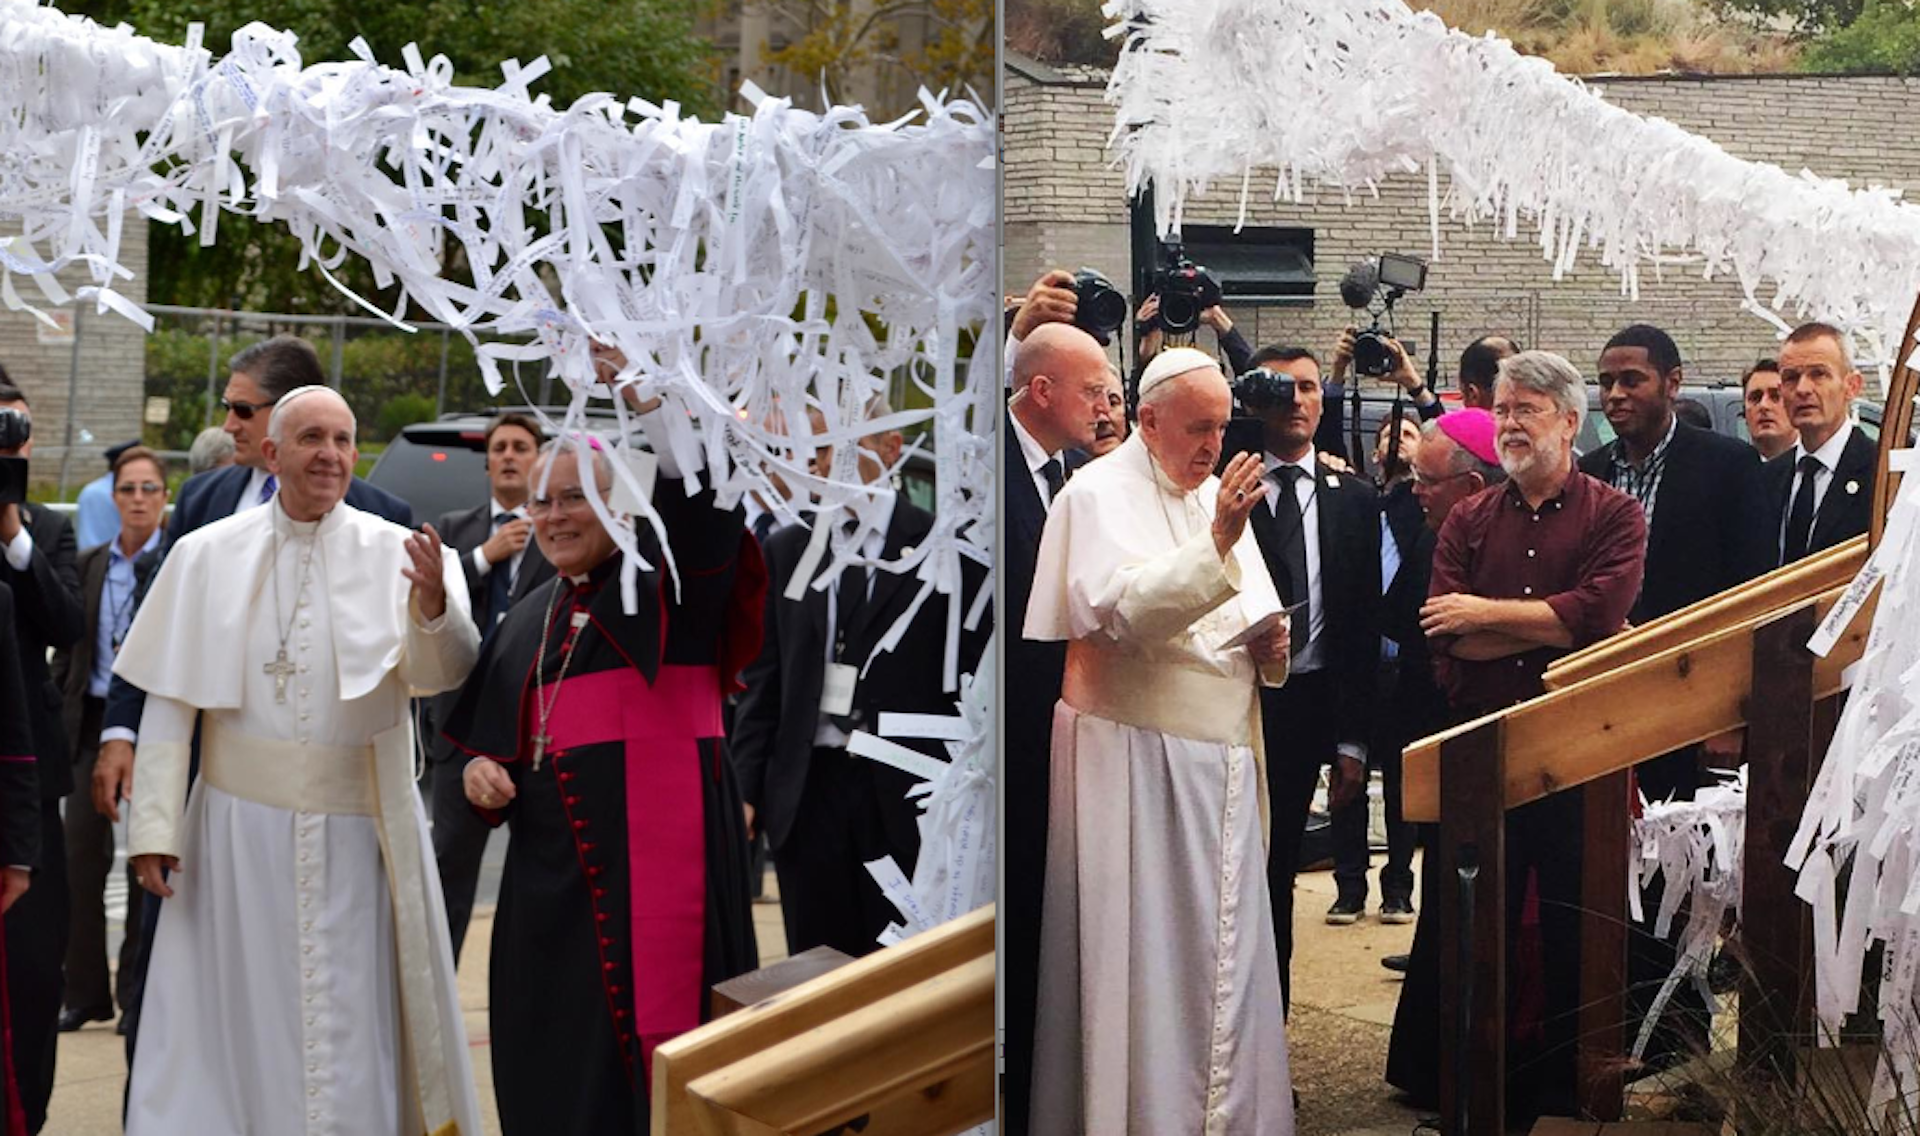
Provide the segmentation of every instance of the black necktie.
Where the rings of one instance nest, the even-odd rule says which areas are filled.
[[[1047,459],[1041,468],[1042,475],[1045,480],[1049,490],[1048,504],[1058,497],[1063,488],[1065,479],[1062,465],[1058,457]]]
[[[1311,613],[1304,519],[1297,495],[1297,481],[1307,472],[1298,466],[1281,465],[1275,471],[1279,478],[1279,492],[1276,512],[1277,526],[1281,535],[1281,553],[1289,584],[1288,593],[1284,598],[1286,603],[1303,605],[1290,617],[1291,651],[1296,655],[1307,647]]]
[[[771,513],[763,512],[754,521],[752,530],[757,542],[764,546],[773,528],[774,518]]]
[[[1814,474],[1823,468],[1820,462],[1810,454],[1799,461],[1800,485],[1793,498],[1787,521],[1783,563],[1790,563],[1804,558],[1808,553],[1811,530],[1814,517]]]
[[[510,558],[493,566],[488,575],[488,597],[489,607],[485,626],[490,629],[504,618],[511,601],[512,581],[512,560]],[[511,513],[498,513],[493,516],[494,531],[498,530],[516,519]]]

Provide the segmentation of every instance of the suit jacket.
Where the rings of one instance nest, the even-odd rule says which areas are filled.
[[[49,509],[22,505],[23,523],[33,542],[33,552],[25,570],[17,572],[0,557],[0,582],[8,585],[13,592],[15,632],[37,766],[38,788],[42,801],[63,798],[72,788],[71,761],[62,719],[62,695],[51,675],[48,660],[50,650],[72,647],[85,631],[73,528],[64,516]]]
[[[446,513],[433,525],[446,545],[458,552],[460,565],[465,577],[475,622],[485,637],[504,613],[491,611],[491,593],[488,579],[480,575],[474,565],[471,554],[491,536],[493,506],[490,500],[472,508]],[[431,761],[442,762],[451,758],[457,747],[440,730],[458,701],[460,687],[428,699],[429,723],[423,734]],[[531,592],[554,578],[555,571],[533,540],[529,540],[509,597],[510,608]],[[492,571],[507,571],[505,565],[496,565]]]
[[[1009,417],[1004,430],[1006,453],[1002,512],[1004,531],[1002,568],[1006,599],[1004,673],[1020,680],[1004,682],[1005,702],[1002,754],[1003,780],[1018,766],[1022,771],[1037,771],[1037,801],[1044,815],[1052,713],[1061,691],[1066,653],[1065,642],[1027,640],[1023,634],[1047,509],[1027,470],[1026,459]],[[1009,793],[1009,799],[1026,800],[1028,795]],[[1043,857],[1045,846],[1032,850]]]
[[[1376,740],[1398,752],[1408,742],[1443,728],[1447,717],[1446,699],[1433,676],[1430,646],[1420,623],[1420,610],[1428,598],[1436,534],[1426,523],[1424,511],[1411,491],[1411,482],[1401,482],[1380,498],[1381,509],[1401,556],[1400,566],[1392,580],[1386,582],[1380,609],[1380,633],[1397,646],[1394,689],[1377,691],[1382,709]]]
[[[81,584],[81,599],[85,622],[84,634],[69,648],[56,652],[52,665],[53,678],[62,691],[64,725],[74,763],[78,765],[87,740],[80,737],[85,698],[96,659],[97,639],[101,601],[113,541],[81,552],[77,561]]]
[[[1872,518],[1872,503],[1877,467],[1877,447],[1858,426],[1848,426],[1851,433],[1814,520],[1808,546],[1809,553],[1826,549],[1869,531]],[[1773,562],[1777,567],[1783,556],[1781,534],[1790,503],[1796,450],[1790,449],[1765,463],[1764,473],[1769,511],[1767,526]],[[1849,493],[1849,483],[1857,488]]]
[[[1336,693],[1332,707],[1337,741],[1365,746],[1372,732],[1369,723],[1378,670],[1381,598],[1378,494],[1368,482],[1316,461],[1315,485],[1320,573],[1324,618],[1319,663],[1333,681]],[[1282,522],[1265,503],[1254,506],[1250,523],[1283,603],[1291,605],[1305,598],[1304,583],[1289,581],[1284,560]],[[1295,660],[1307,644],[1298,637],[1291,647]]]
[[[1679,422],[1669,445],[1654,504],[1641,594],[1628,618],[1638,625],[1749,581],[1776,566],[1779,514],[1769,511],[1769,498],[1757,452],[1740,441]],[[1611,444],[1582,456],[1578,468],[1603,482],[1610,480]]]
[[[235,465],[193,475],[182,485],[162,545],[136,560],[135,616],[152,581],[172,544],[200,527],[232,515],[250,479],[251,467]],[[344,503],[409,528],[413,525],[410,506],[404,501],[357,478],[349,481]],[[111,682],[102,729],[120,727],[137,731],[145,702],[145,693],[117,676]]]
[[[19,866],[37,869],[41,862],[42,805],[29,715],[23,712],[29,697],[22,677],[21,654],[17,644],[16,608],[10,587],[0,582],[0,866]]]
[[[761,653],[745,671],[731,749],[744,800],[756,809],[756,823],[767,832],[770,847],[777,852],[789,834],[805,788],[819,719],[827,650],[827,606],[834,592],[808,588],[799,602],[782,595],[812,535],[808,527],[793,524],[769,537],[766,550],[770,578]],[[858,683],[853,704],[869,730],[876,726],[879,711],[950,714],[958,695],[941,690],[949,602],[960,602],[964,614],[986,581],[986,569],[964,560],[960,597],[929,597],[892,653],[878,658]],[[862,667],[876,644],[912,602],[921,584],[913,575],[876,571],[870,596],[846,631],[845,661]],[[916,779],[881,763],[872,766],[883,808],[883,820],[893,844],[917,847],[917,808],[903,796]],[[933,526],[932,515],[898,497],[883,546],[883,559],[896,559],[904,548],[918,544]],[[977,631],[962,633],[960,671],[974,671],[990,631],[991,619],[983,619]],[[945,756],[930,745],[918,748]]]

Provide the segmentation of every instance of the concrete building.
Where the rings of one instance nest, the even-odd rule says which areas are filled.
[[[1431,265],[1427,290],[1401,303],[1399,330],[1417,343],[1424,374],[1429,311],[1441,311],[1441,373],[1450,376],[1462,347],[1477,334],[1502,331],[1527,346],[1555,350],[1589,371],[1608,336],[1629,322],[1655,322],[1673,333],[1689,365],[1689,381],[1736,381],[1746,366],[1779,346],[1772,326],[1740,310],[1741,290],[1731,277],[1710,282],[1686,267],[1643,279],[1639,303],[1623,297],[1618,276],[1587,256],[1559,283],[1523,221],[1519,239],[1502,240],[1490,229],[1450,224],[1442,217],[1441,258]],[[1016,294],[1048,267],[1095,267],[1132,292],[1129,214],[1123,174],[1105,149],[1114,118],[1103,97],[1108,75],[1094,67],[1058,69],[1008,57],[1004,89],[1003,285]],[[1848,179],[1854,185],[1920,186],[1920,139],[1894,126],[1920,112],[1920,78],[1797,76],[1590,78],[1613,105],[1668,120],[1713,140],[1737,156]],[[1208,265],[1208,244],[1236,270],[1261,257],[1271,281],[1267,299],[1228,299],[1228,313],[1254,345],[1284,341],[1329,351],[1353,315],[1339,299],[1338,282],[1352,261],[1383,250],[1427,257],[1430,245],[1425,177],[1402,178],[1382,185],[1379,198],[1346,205],[1338,194],[1324,191],[1306,206],[1270,202],[1270,191],[1253,193],[1244,234],[1230,232],[1238,209],[1238,184],[1188,200],[1185,226],[1193,258]],[[1632,156],[1621,155],[1621,177],[1632,177]]]
[[[112,445],[140,437],[144,400],[145,334],[140,327],[116,313],[98,314],[92,305],[78,304],[56,309],[29,279],[16,274],[12,283],[20,298],[41,308],[61,322],[61,329],[50,328],[28,312],[0,310],[0,364],[31,401],[33,427],[32,475],[35,486],[50,488],[59,482],[70,425],[73,441],[66,482],[71,490],[108,471],[101,451]],[[135,218],[124,227],[120,262],[135,274],[132,281],[119,281],[118,292],[137,303],[145,303],[148,260],[148,222]],[[92,281],[84,266],[73,266],[57,275],[69,293]],[[43,241],[41,255],[53,255]]]

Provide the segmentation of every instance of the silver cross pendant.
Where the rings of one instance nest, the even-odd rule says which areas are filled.
[[[288,680],[295,672],[296,668],[288,659],[285,648],[280,648],[274,661],[263,665],[262,672],[274,678],[276,703],[287,703],[287,688]]]

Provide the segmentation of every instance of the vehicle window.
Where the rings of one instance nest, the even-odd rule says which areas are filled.
[[[430,523],[448,511],[484,504],[488,491],[484,456],[477,447],[479,443],[462,440],[457,434],[446,436],[403,434],[388,446],[366,478],[369,483],[395,495],[409,503],[416,524]]]

